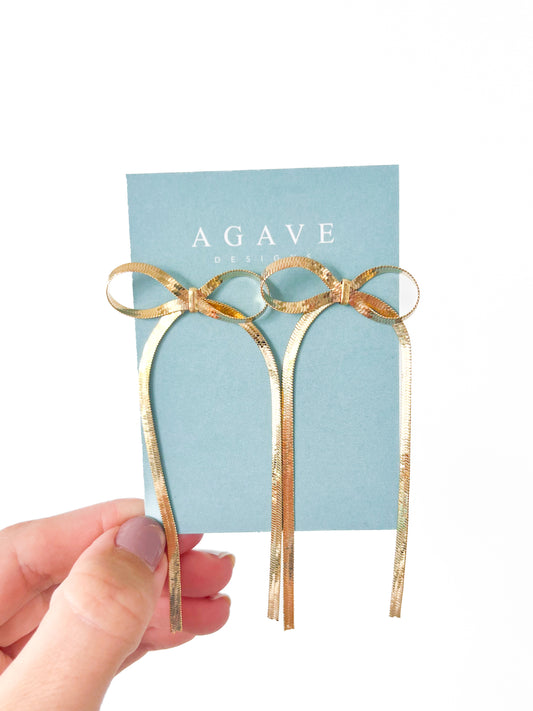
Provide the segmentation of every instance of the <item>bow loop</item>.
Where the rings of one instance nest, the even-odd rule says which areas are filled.
[[[406,319],[413,314],[418,305],[420,297],[420,290],[417,282],[413,275],[405,269],[392,265],[382,265],[367,269],[352,280],[352,288],[365,298],[359,302],[359,306],[364,302],[363,310],[355,306],[356,309],[365,316],[375,321],[391,325],[402,323]],[[358,290],[376,276],[387,273],[402,275],[408,278],[415,287],[417,296],[414,304],[410,310],[404,314],[399,315],[394,308],[379,298]]]
[[[135,318],[146,319],[156,318],[170,314],[184,311],[188,302],[187,290],[176,280],[167,273],[159,268],[149,264],[135,262],[121,265],[115,268],[109,275],[106,292],[109,303],[119,312]],[[155,280],[169,291],[176,298],[172,300],[151,308],[137,309],[124,306],[113,297],[110,291],[110,283],[118,274],[133,273],[143,274]]]
[[[291,314],[308,313],[320,307],[334,303],[334,295],[340,287],[340,283],[326,267],[317,261],[304,257],[288,257],[276,261],[267,266],[261,276],[261,290],[263,298],[267,304],[276,310]],[[329,289],[328,291],[300,301],[284,301],[273,298],[268,291],[267,279],[274,274],[289,268],[303,268],[317,275]]]
[[[113,270],[109,276],[106,293],[109,303],[119,312],[135,318],[148,319],[161,317],[172,313],[195,312],[200,312],[209,317],[242,324],[252,322],[264,313],[267,306],[266,302],[261,310],[250,316],[246,316],[228,304],[221,303],[207,298],[224,282],[243,276],[260,282],[260,276],[252,271],[236,269],[221,273],[208,281],[200,288],[192,287],[187,289],[165,271],[150,264],[135,262],[121,265]],[[138,309],[128,307],[123,305],[112,296],[110,289],[111,282],[117,275],[123,273],[132,273],[143,274],[153,279],[168,290],[175,298],[152,308]]]

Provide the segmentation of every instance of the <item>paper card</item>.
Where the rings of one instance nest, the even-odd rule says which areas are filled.
[[[199,286],[218,273],[237,268],[261,272],[271,261],[296,254],[319,260],[339,278],[351,279],[369,267],[385,264],[398,265],[398,166],[358,167],[128,175],[131,260],[150,263],[168,272],[186,287]],[[239,325],[215,320],[198,313],[186,313],[171,327],[160,346],[153,366],[151,396],[162,460],[170,496],[179,532],[270,531],[271,481],[271,411],[268,373],[257,345]],[[318,317],[303,340],[295,371],[295,513],[297,530],[357,529],[392,529],[396,528],[399,455],[399,357],[397,336],[391,327],[368,320],[351,308],[335,304]],[[255,322],[268,339],[281,369],[285,348],[298,317],[269,310]],[[272,278],[273,285],[288,300],[303,298],[326,290],[318,277],[294,268]],[[258,310],[257,283],[240,278],[216,291],[212,296],[250,314]],[[169,293],[146,276],[134,276],[134,296],[136,308],[152,306],[170,299]],[[398,307],[398,281],[392,274],[375,278],[363,289]],[[145,450],[144,467],[147,514],[160,518]],[[136,320],[138,357],[156,320]]]

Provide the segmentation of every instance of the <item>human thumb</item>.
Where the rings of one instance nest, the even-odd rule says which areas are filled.
[[[163,529],[156,520],[145,517],[135,517],[118,527],[107,531],[86,550],[73,566],[68,576],[53,594],[49,609],[32,638],[9,668],[3,681],[2,701],[8,702],[4,709],[31,710],[91,711],[99,709],[107,687],[125,659],[136,650],[151,619],[166,576],[165,539]]]

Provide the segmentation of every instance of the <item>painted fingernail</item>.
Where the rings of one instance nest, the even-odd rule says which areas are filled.
[[[207,553],[221,559],[228,557],[231,561],[232,567],[234,567],[236,560],[234,555],[228,552],[222,552],[211,550],[202,550],[201,552]]]
[[[135,517],[122,524],[117,533],[115,540],[115,544],[117,548],[129,551],[141,559],[153,571],[156,569],[162,557],[165,547],[165,535],[162,526],[154,519],[147,517]]]

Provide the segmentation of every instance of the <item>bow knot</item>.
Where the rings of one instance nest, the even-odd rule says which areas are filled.
[[[192,314],[198,310],[197,307],[198,289],[194,287],[190,287],[188,291],[188,309]]]
[[[340,283],[340,298],[339,303],[343,305],[348,305],[351,291],[352,287],[352,283],[347,279],[343,279]]]

